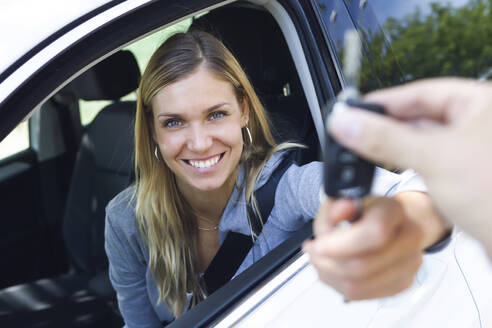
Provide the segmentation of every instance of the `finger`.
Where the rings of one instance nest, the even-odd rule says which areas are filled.
[[[397,118],[406,120],[420,118],[425,118],[445,122],[450,121],[453,115],[456,110],[463,110],[461,104],[470,100],[477,91],[477,86],[479,86],[475,80],[467,79],[445,78],[423,80],[396,87],[376,91],[368,94],[364,97],[364,101],[377,103],[384,106],[388,114]]]
[[[326,234],[330,232],[336,224],[344,220],[349,220],[355,217],[357,210],[356,206],[351,199],[341,199],[334,201],[330,200],[327,202],[323,202],[313,223],[313,232],[315,236]],[[314,244],[312,241],[306,241],[303,245],[303,252],[311,252]]]
[[[399,121],[389,117],[358,109],[346,109],[348,110],[336,112],[329,117],[328,124],[328,128],[335,139],[343,145],[370,160],[377,162],[382,162],[391,166],[403,168],[407,168],[411,167],[418,170],[423,157],[433,149],[433,139],[428,136],[430,132],[426,129],[422,129]]]
[[[332,225],[336,225],[343,221],[352,220],[357,214],[358,210],[357,206],[353,200],[349,199],[339,199],[333,203],[329,212],[330,220]]]
[[[321,204],[318,210],[318,212],[313,223],[313,233],[315,236],[325,234],[329,232],[335,225],[332,220],[330,213],[331,208],[335,201],[330,198],[326,198]]]
[[[312,251],[320,255],[342,258],[370,253],[383,246],[391,239],[395,236],[397,228],[404,217],[402,205],[393,199],[381,197],[365,206],[360,220],[352,224],[349,229],[343,229],[333,230],[327,234],[317,236],[313,243],[313,247]]]
[[[313,246],[314,248],[313,241],[314,240],[308,239],[302,243],[302,247],[301,247],[303,252],[311,254],[313,251]]]
[[[371,276],[380,274],[386,272],[391,272],[396,262],[400,261],[405,258],[417,253],[421,253],[420,242],[423,236],[421,229],[412,221],[408,220],[404,227],[401,228],[399,233],[388,243],[388,245],[375,252],[364,255],[345,258],[323,256],[313,252],[310,254],[313,261],[321,262],[324,260],[331,261],[331,266],[330,270],[331,274],[340,278],[346,278],[356,280],[364,280]]]

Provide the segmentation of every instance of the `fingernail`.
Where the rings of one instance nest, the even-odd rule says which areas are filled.
[[[331,132],[344,140],[349,141],[357,139],[361,135],[363,126],[361,119],[354,113],[349,109],[340,111],[335,111],[329,116],[328,123],[328,127]]]

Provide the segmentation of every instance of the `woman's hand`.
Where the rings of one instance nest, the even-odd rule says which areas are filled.
[[[310,254],[310,261],[316,267],[320,279],[340,292],[349,300],[354,300],[376,298],[393,295],[409,287],[413,282],[416,273],[421,265],[424,245],[424,232],[420,225],[406,215],[405,207],[397,199],[380,197],[374,198],[370,197],[364,201],[361,218],[346,227],[336,227],[340,222],[349,220],[355,216],[357,211],[356,206],[353,201],[345,199],[334,201],[329,199],[325,200],[319,210],[313,228],[316,239],[307,241],[303,245],[304,251]]]

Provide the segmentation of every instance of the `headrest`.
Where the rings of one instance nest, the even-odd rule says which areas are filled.
[[[74,80],[71,84],[72,90],[78,98],[86,100],[116,100],[137,89],[140,77],[140,71],[134,55],[129,50],[122,50],[110,56],[90,69]]]
[[[119,102],[111,104],[104,108],[87,127],[86,134],[88,138],[94,142],[94,149],[91,150],[94,156],[94,161],[97,168],[106,172],[114,172],[125,175],[131,173],[133,169],[133,163],[132,156],[134,153],[134,124],[135,102]],[[107,138],[109,128],[113,137]]]
[[[210,33],[223,42],[239,62],[251,81],[256,91],[260,94],[278,95],[282,93],[282,87],[297,74],[290,58],[288,48],[282,33],[277,23],[267,11],[245,7],[226,7],[213,10],[209,13],[194,20],[191,26],[192,29],[199,29]]]

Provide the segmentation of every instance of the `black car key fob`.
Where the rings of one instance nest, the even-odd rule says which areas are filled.
[[[324,153],[324,165],[325,169],[324,176],[324,180],[325,192],[327,196],[335,198],[362,198],[369,194],[372,184],[375,168],[374,164],[360,157],[348,149],[340,145],[325,129],[326,141],[326,149]],[[334,102],[332,110],[345,110],[344,106],[356,107],[384,115],[384,108],[376,104],[360,102],[356,100],[349,99],[343,102]]]

